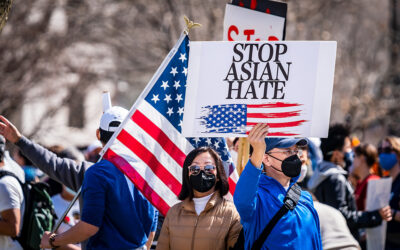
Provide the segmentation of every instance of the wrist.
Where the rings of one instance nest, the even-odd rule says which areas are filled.
[[[57,234],[54,233],[50,235],[49,239],[49,243],[53,250],[54,249],[60,247],[56,245],[55,242]]]

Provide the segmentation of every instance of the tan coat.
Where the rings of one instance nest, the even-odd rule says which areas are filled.
[[[240,217],[233,203],[225,199],[221,198],[218,191],[213,194],[204,209],[198,217],[194,207],[194,202],[187,199],[173,206],[166,215],[158,241],[157,250],[171,249],[174,250],[196,250],[227,249],[236,243],[239,233],[242,227],[240,223]]]

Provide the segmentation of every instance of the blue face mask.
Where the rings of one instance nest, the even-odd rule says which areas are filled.
[[[352,151],[348,152],[346,152],[344,156],[345,165],[345,169],[348,170],[353,163],[354,159],[354,152]]]
[[[393,168],[396,164],[397,162],[397,158],[395,153],[382,153],[380,154],[379,155],[379,162],[381,167],[385,170],[389,170]]]

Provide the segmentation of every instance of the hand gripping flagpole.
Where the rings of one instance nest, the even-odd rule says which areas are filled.
[[[71,202],[68,207],[59,220],[52,231],[52,233],[55,233],[58,229],[66,216],[79,197],[81,193],[81,189],[80,187],[75,196]],[[101,152],[99,160],[97,162],[101,161],[105,153],[112,144],[112,143],[122,129],[122,128],[125,124],[127,119],[125,119],[125,121],[121,123],[121,124],[117,130],[110,139]],[[202,25],[201,24],[191,21],[185,16],[184,15],[185,24],[186,22],[186,27],[184,31],[185,34],[188,35],[191,29],[195,27],[199,27]],[[136,107],[136,102],[132,107],[128,115],[129,117],[133,115],[132,114]],[[143,99],[144,94],[145,94],[146,90],[139,96],[138,100]],[[108,106],[104,104],[107,99],[103,94],[103,107]],[[165,63],[165,61],[159,66],[163,67]],[[153,82],[153,78],[152,80],[149,82]],[[147,92],[150,90],[148,88]],[[182,35],[181,38],[179,39],[182,39]],[[160,69],[157,70],[160,71]],[[103,112],[105,111],[104,109]]]

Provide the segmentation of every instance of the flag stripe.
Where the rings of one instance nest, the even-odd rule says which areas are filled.
[[[130,164],[126,160],[115,153],[109,148],[106,153],[108,159],[128,177],[135,185],[148,199],[152,204],[157,206],[158,210],[163,214],[167,213],[170,207],[148,184],[146,180],[142,178]]]
[[[249,118],[284,118],[291,117],[300,116],[300,110],[296,111],[283,112],[275,113],[250,113],[250,112],[248,109],[247,116]]]
[[[165,133],[138,110],[132,115],[132,120],[138,125],[148,134],[157,141],[166,152],[182,167],[186,156],[169,138]]]
[[[137,140],[141,145],[145,145],[146,148],[151,149],[152,154],[157,157],[158,161],[181,183],[182,171],[182,167],[164,150],[156,140],[147,134],[144,130],[131,120],[129,120],[125,125],[124,130]]]
[[[185,139],[181,139],[184,138],[180,132],[175,129],[168,120],[165,119],[162,114],[161,114],[152,106],[146,101],[144,101],[139,105],[138,109],[142,114],[146,114],[147,117],[151,117],[151,121],[165,133],[167,134],[169,139],[174,142],[177,147],[183,152],[189,152],[193,150],[194,148],[190,142],[189,142]]]
[[[157,159],[148,149],[137,141],[137,140],[124,130],[121,130],[120,134],[118,135],[117,139],[139,157],[142,161],[146,163],[160,179],[164,183],[177,195],[180,193],[181,188],[181,184]]]
[[[303,104],[291,103],[276,102],[276,103],[258,104],[248,104],[247,107],[250,108],[276,108],[293,107],[300,106]]]
[[[297,120],[299,121],[287,122],[279,123],[275,123],[267,122],[270,128],[279,128],[292,127],[296,127],[302,125],[307,120]],[[258,123],[256,122],[247,122],[247,126],[254,126]]]
[[[229,191],[233,196],[236,187],[236,183],[234,182],[232,178],[229,177],[228,179],[229,187]]]
[[[115,139],[115,142],[111,149],[118,155],[126,160],[136,171],[142,178],[146,180],[148,184],[154,191],[158,193],[170,207],[177,203],[178,201],[177,197],[167,185],[161,181],[158,177],[145,162],[144,162],[134,153],[128,148],[119,141]]]

